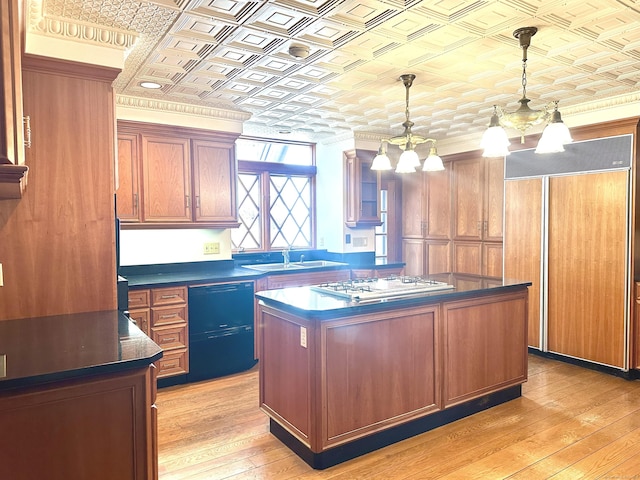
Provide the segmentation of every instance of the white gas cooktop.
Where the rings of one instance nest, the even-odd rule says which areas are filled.
[[[387,298],[399,298],[413,296],[425,293],[442,290],[454,289],[454,286],[446,283],[420,277],[404,276],[393,276],[385,278],[374,278],[358,279],[340,282],[325,283],[311,287],[312,290],[330,295],[349,299],[353,301],[369,300]]]

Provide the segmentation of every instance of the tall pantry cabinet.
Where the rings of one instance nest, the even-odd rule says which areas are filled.
[[[504,169],[504,158],[483,158],[478,150],[445,157],[445,170],[438,172],[418,172],[402,176],[402,209],[403,213],[402,232],[403,257],[406,275],[424,275],[449,272],[502,277],[502,244]]]
[[[405,274],[420,276],[451,271],[451,226],[451,185],[450,164],[444,171],[436,172],[418,172],[414,174],[404,175],[402,179],[402,210],[403,214],[402,229],[403,259],[405,263]]]
[[[514,152],[506,159],[505,186],[504,276],[532,281],[529,296],[529,345],[539,350],[624,370],[634,367],[629,351],[635,345],[631,340],[638,329],[631,321],[632,249],[633,159],[635,148],[636,119],[624,125],[603,125],[596,131],[573,132],[575,142],[560,154],[537,155],[531,149]]]

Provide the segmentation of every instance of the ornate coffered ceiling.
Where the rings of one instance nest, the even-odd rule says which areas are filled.
[[[49,36],[121,48],[126,54],[124,68],[114,85],[120,103],[150,107],[170,104],[190,111],[248,118],[244,132],[263,135],[284,130],[319,141],[353,132],[376,134],[400,133],[405,111],[405,90],[398,77],[405,72],[418,75],[411,90],[411,117],[418,133],[441,139],[485,130],[495,103],[514,111],[521,96],[521,51],[512,33],[518,27],[535,26],[539,29],[528,52],[527,91],[533,109],[557,99],[566,122],[572,114],[602,103],[638,102],[640,75],[640,7],[632,0],[478,0],[474,2],[413,0],[284,0],[262,1],[202,0],[30,0],[27,29]],[[287,51],[292,44],[308,45],[311,54],[303,60],[292,57]],[[143,80],[162,84],[159,90],[146,90],[139,86]]]

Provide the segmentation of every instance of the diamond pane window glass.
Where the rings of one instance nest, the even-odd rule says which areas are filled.
[[[270,179],[271,218],[270,223],[270,241],[272,248],[301,247],[312,247],[311,230],[311,198],[310,179],[306,177],[272,175]]]
[[[240,223],[239,227],[231,230],[231,238],[233,248],[238,249],[242,248],[247,249],[260,249],[262,246],[262,231],[261,212],[260,208],[261,200],[260,175],[256,174],[239,173],[238,178],[237,191],[239,204],[238,205],[238,219]]]
[[[244,251],[248,250],[261,251],[278,250],[290,247],[315,248],[315,220],[314,191],[316,170],[314,159],[315,149],[314,145],[250,139],[237,139],[236,144],[236,153],[238,161],[238,219],[241,226],[231,231],[232,245],[235,250]]]

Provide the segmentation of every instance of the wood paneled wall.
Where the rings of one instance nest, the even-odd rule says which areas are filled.
[[[116,291],[115,224],[114,196],[115,106],[111,83],[118,74],[117,70],[36,57],[26,57],[23,61],[23,89],[25,114],[31,117],[32,147],[27,150],[26,163],[30,169],[26,192],[22,200],[5,200],[0,202],[0,259],[4,272],[4,286],[0,288],[0,320],[38,316],[113,309],[117,307]]]

